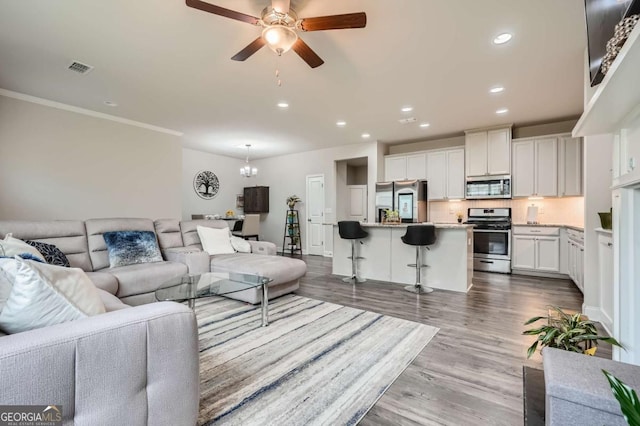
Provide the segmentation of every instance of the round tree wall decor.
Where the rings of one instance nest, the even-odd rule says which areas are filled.
[[[195,175],[194,182],[194,190],[198,196],[204,199],[210,199],[214,198],[217,194],[219,190],[220,185],[219,181],[217,177],[213,172],[209,171],[200,171]]]

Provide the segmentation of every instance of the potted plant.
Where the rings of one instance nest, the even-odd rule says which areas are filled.
[[[576,313],[572,315],[568,314],[563,311],[559,307],[551,306],[547,317],[539,316],[533,317],[524,323],[525,326],[544,319],[548,322],[540,327],[524,331],[522,334],[527,335],[537,335],[537,338],[527,351],[527,358],[531,357],[538,347],[539,344],[542,348],[546,346],[594,356],[599,340],[616,346],[623,347],[612,337],[600,336],[597,332],[594,322],[590,321],[580,313]]]
[[[464,216],[462,212],[458,212],[456,213],[457,221],[458,223],[462,223],[463,218]]]
[[[610,373],[605,370],[602,370],[606,377],[611,387],[613,393],[619,404],[624,417],[627,422],[630,426],[640,426],[640,401],[635,391]]]
[[[290,210],[294,210],[296,203],[301,202],[301,200],[296,194],[289,196],[286,201],[288,206]]]

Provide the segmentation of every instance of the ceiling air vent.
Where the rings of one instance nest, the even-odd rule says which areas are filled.
[[[80,63],[82,62],[73,61],[68,67],[69,70],[82,74],[86,74],[91,71],[94,67],[86,64]]]
[[[414,117],[410,117],[408,118],[404,118],[399,120],[400,123],[403,124],[407,124],[411,123],[416,122],[416,118]]]

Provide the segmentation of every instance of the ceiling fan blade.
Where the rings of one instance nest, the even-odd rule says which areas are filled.
[[[324,62],[302,39],[298,38],[298,40],[293,44],[292,48],[311,68],[315,68],[323,64]]]
[[[290,5],[290,0],[272,0],[272,8],[278,12],[280,13],[287,14],[289,13]]]
[[[237,61],[244,61],[248,58],[255,53],[266,44],[265,40],[260,36],[255,40],[235,55],[230,59]]]
[[[186,0],[186,5],[193,8],[228,18],[248,23],[254,25],[259,25],[260,19],[256,17],[238,12],[228,9],[217,6],[198,0]]]
[[[337,29],[364,28],[367,20],[365,12],[356,13],[309,18],[301,19],[300,28],[304,31],[313,31]]]

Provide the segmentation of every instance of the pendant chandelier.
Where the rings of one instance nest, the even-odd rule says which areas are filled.
[[[249,153],[251,145],[246,143],[247,151],[245,163],[245,164],[240,170],[240,174],[244,177],[249,178],[257,175],[258,171],[257,167],[252,167],[249,162]]]

